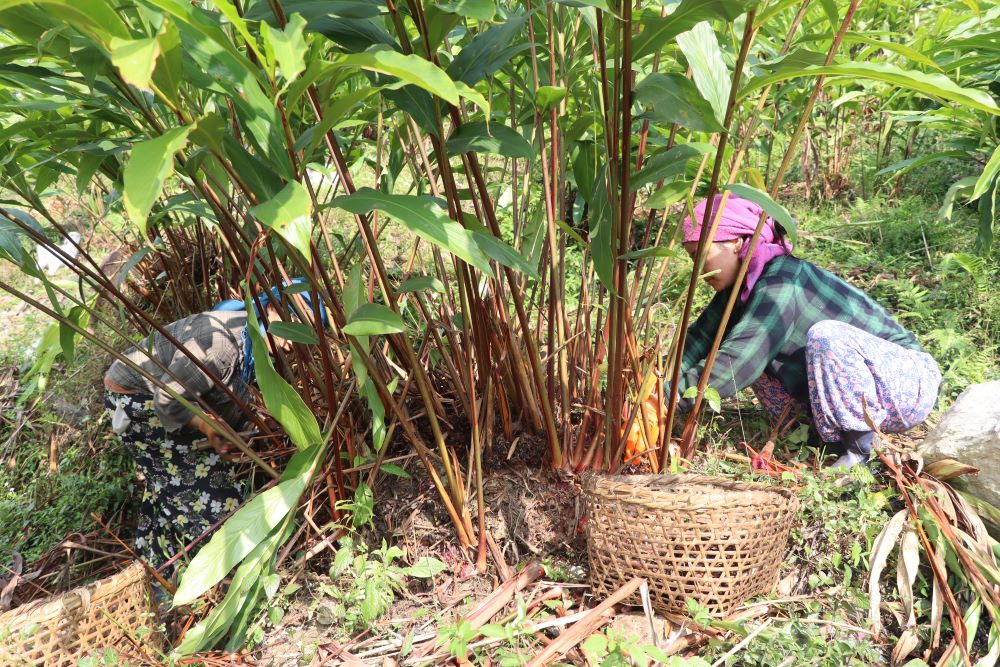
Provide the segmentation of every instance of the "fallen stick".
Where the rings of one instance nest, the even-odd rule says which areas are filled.
[[[478,629],[487,623],[498,613],[514,598],[515,594],[542,577],[545,573],[544,568],[539,561],[530,561],[517,576],[510,579],[483,599],[479,603],[472,611],[465,615],[464,620],[474,629]],[[444,641],[439,632],[433,640],[426,642],[415,648],[413,655],[418,660]]]
[[[561,634],[528,663],[528,667],[542,667],[551,661],[561,656],[581,642],[607,621],[606,613],[637,590],[646,580],[641,578],[633,578],[614,593],[598,606],[590,610],[576,623]]]
[[[465,620],[474,628],[479,628],[484,625],[514,598],[515,594],[542,577],[545,573],[542,564],[538,561],[530,561],[517,576],[507,581],[485,598],[470,612],[465,616]]]
[[[571,615],[542,621],[525,628],[515,636],[523,636],[537,633],[543,630],[569,625],[577,622],[588,616],[592,610],[585,610]],[[508,638],[502,637],[500,638],[491,638],[468,644],[467,648],[470,650],[508,641]],[[412,663],[424,663],[450,657],[450,653],[441,652],[425,657],[412,659]],[[369,654],[359,654],[359,657],[365,657]]]

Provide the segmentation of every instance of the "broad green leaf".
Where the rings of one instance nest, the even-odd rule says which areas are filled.
[[[233,0],[210,0],[219,11],[233,26],[240,35],[243,41],[252,52],[259,62],[270,62],[272,59],[266,57],[265,53],[261,52],[256,37],[250,33],[249,27],[246,21],[241,14],[240,10],[233,4]]]
[[[767,193],[744,184],[730,184],[723,187],[735,195],[753,202],[760,206],[766,213],[783,227],[793,242],[797,241],[797,224],[788,211],[782,206],[773,200]]]
[[[647,184],[652,183],[683,173],[689,160],[706,154],[714,149],[708,144],[696,142],[681,144],[653,156],[646,162],[641,170],[635,173],[630,181],[630,186],[633,192]]]
[[[304,256],[307,262],[311,261],[312,201],[306,189],[297,181],[291,181],[273,198],[251,209],[251,213],[263,224],[273,229]]]
[[[448,74],[454,81],[460,81],[472,86],[494,73],[506,64],[515,55],[531,47],[526,41],[516,39],[522,32],[532,12],[520,14],[512,14],[504,23],[497,25],[477,34],[469,43],[462,48],[446,70]]]
[[[301,397],[276,371],[256,318],[251,317],[247,320],[253,351],[256,378],[266,407],[273,417],[279,422],[286,433],[299,450],[306,450],[323,441],[318,422],[314,414],[310,411]],[[248,313],[254,311],[248,297],[245,304]],[[290,463],[284,474],[289,474],[293,467]]]
[[[132,38],[129,29],[116,12],[116,7],[106,0],[0,0],[0,12],[21,5],[34,4],[39,5],[53,16],[57,16],[83,33],[103,38],[117,37],[123,39]]]
[[[975,252],[982,255],[989,255],[992,248],[994,233],[993,229],[997,216],[997,195],[1000,184],[1000,179],[995,178],[980,198],[978,203],[979,225],[977,236],[973,246]]]
[[[312,327],[301,322],[293,322],[280,321],[271,323],[267,331],[273,336],[298,343],[315,345],[320,343],[319,339],[315,331]]]
[[[160,136],[135,145],[124,171],[124,204],[128,216],[145,236],[148,215],[154,203],[161,193],[166,180],[174,171],[174,155],[186,145],[188,136],[194,125],[169,129]]]
[[[820,75],[880,81],[904,89],[913,91],[932,98],[956,102],[967,107],[1000,115],[1000,108],[986,91],[960,86],[943,74],[921,72],[914,70],[904,70],[889,64],[867,62],[869,63],[849,63],[826,66],[811,66],[803,68],[784,70],[773,74],[755,77],[739,93],[740,100],[753,92],[776,82],[805,76],[812,77]],[[824,83],[840,83],[839,79],[831,79]]]
[[[591,254],[596,272],[600,281],[610,293],[615,294],[613,279],[613,268],[615,251],[613,247],[612,228],[613,216],[608,194],[607,165],[603,165],[596,180],[591,201],[591,209],[589,215],[589,237]]]
[[[650,196],[646,202],[646,207],[650,209],[664,209],[682,200],[691,191],[692,181],[675,181],[665,185]]]
[[[535,101],[540,111],[548,111],[555,107],[560,101],[566,97],[568,90],[563,87],[545,85],[538,88],[535,95]]]
[[[512,158],[531,158],[534,153],[532,146],[522,135],[510,128],[499,123],[492,123],[488,128],[486,123],[481,121],[464,124],[457,128],[449,137],[446,146],[449,153],[455,155],[468,152],[480,152],[501,155]]]
[[[491,273],[489,259],[479,247],[471,232],[449,218],[441,207],[429,199],[413,195],[398,195],[385,193],[369,188],[361,188],[352,194],[334,199],[330,204],[356,214],[365,214],[373,210],[378,210],[402,224],[420,237],[455,255],[486,273]]]
[[[119,71],[123,79],[128,83],[144,90],[150,90],[150,84],[157,59],[160,53],[160,44],[157,37],[137,39],[124,39],[113,37],[110,41],[111,59],[113,64]]]
[[[165,17],[157,36],[160,52],[152,77],[152,81],[160,93],[176,107],[180,108],[182,104],[178,94],[181,84],[185,80],[183,68],[184,55],[181,43],[180,33],[174,21],[169,17]]]
[[[920,51],[904,44],[875,39],[863,34],[848,32],[843,39],[848,43],[854,42],[867,44],[871,47],[854,58],[859,61],[867,60],[873,50],[883,49],[897,53],[903,56],[909,61],[922,64],[937,70],[942,71],[942,67],[932,59]]]
[[[946,193],[937,215],[938,219],[942,221],[950,221],[952,214],[955,200],[966,191],[974,187],[977,180],[976,176],[971,176],[960,179],[952,184]]]
[[[701,21],[718,20],[732,21],[752,7],[758,5],[758,0],[682,0],[667,17],[661,17],[659,7],[647,11],[640,21],[641,31],[633,42],[633,57],[637,59],[660,50],[673,38],[689,30]]]
[[[348,317],[348,323],[343,327],[343,331],[349,335],[358,336],[385,335],[405,331],[405,324],[399,315],[387,307],[381,304],[365,303],[358,308]]]
[[[393,76],[406,83],[414,85],[456,106],[459,104],[459,92],[454,83],[446,72],[427,60],[413,54],[405,55],[390,49],[381,49],[340,56],[335,62],[336,65],[355,67]]]
[[[441,280],[433,276],[421,275],[411,277],[402,283],[397,290],[400,293],[409,293],[426,290],[429,290],[440,293],[445,293],[445,287]]]
[[[430,578],[446,570],[447,566],[444,562],[429,556],[420,557],[411,567],[402,568],[405,575],[421,578]]]
[[[257,548],[288,514],[296,509],[306,481],[304,476],[299,479],[289,479],[255,496],[224,523],[205,546],[200,549],[181,579],[173,599],[174,607],[190,604],[224,578],[228,572]],[[304,455],[307,452],[298,452],[295,456]]]
[[[696,25],[690,31],[677,35],[677,43],[691,67],[694,84],[711,106],[715,114],[716,120],[721,123],[724,119],[731,85],[731,78],[712,26],[706,21]]]
[[[969,201],[974,201],[983,195],[990,187],[1000,173],[1000,145],[994,151],[977,180],[972,192],[969,197]]]
[[[682,75],[677,73],[664,74],[660,73],[653,73],[646,76],[635,88],[634,93],[636,98],[645,105],[652,108],[650,115],[657,121],[668,125],[674,123],[693,130],[708,132],[720,132],[724,129],[716,118],[712,107],[699,91],[693,82]]]
[[[285,81],[285,88],[305,70],[305,57],[309,46],[304,34],[306,20],[298,13],[292,15],[283,30],[274,29],[267,23],[261,23],[261,32],[269,51],[273,52],[275,61]]]
[[[488,256],[502,265],[525,274],[534,279],[538,278],[537,269],[514,249],[488,231],[474,230],[473,235],[480,249]]]
[[[496,13],[496,8],[493,0],[454,0],[450,2],[444,2],[437,5],[438,9],[446,12],[453,13],[480,21],[491,21]]]

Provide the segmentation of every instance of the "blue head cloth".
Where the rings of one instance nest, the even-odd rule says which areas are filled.
[[[244,350],[244,356],[241,371],[241,379],[245,388],[252,382],[255,372],[253,350],[249,335],[249,327],[245,327],[242,333],[242,342]],[[278,300],[282,298],[280,289],[300,284],[305,282],[305,278],[297,277],[279,287],[275,286],[258,296],[260,307],[266,309],[271,300]],[[212,311],[245,311],[245,302],[235,299],[230,299],[221,302],[214,307]],[[327,312],[321,299],[318,308],[322,325],[326,326],[328,322]],[[299,294],[308,309],[312,311],[312,301],[311,294],[307,291],[303,291]],[[261,315],[256,303],[253,303],[255,314],[259,326],[263,327]]]

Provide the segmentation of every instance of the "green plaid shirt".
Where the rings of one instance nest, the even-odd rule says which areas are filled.
[[[780,256],[768,262],[745,304],[737,301],[708,382],[725,398],[752,384],[765,372],[776,378],[790,395],[809,405],[806,347],[807,332],[813,324],[826,320],[840,321],[906,348],[923,351],[916,338],[891,317],[888,312],[864,293],[833,274],[794,256]],[[713,341],[729,296],[729,289],[715,295],[709,305],[688,331],[679,390],[683,394],[688,387],[696,386],[704,367],[705,358]],[[688,408],[693,401],[687,399],[681,404]]]

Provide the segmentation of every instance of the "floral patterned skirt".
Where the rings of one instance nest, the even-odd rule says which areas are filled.
[[[142,393],[124,394],[106,391],[105,406],[115,423],[116,429],[145,479],[145,487],[140,508],[135,544],[137,552],[154,567],[161,566],[193,540],[204,534],[216,523],[238,507],[243,497],[242,484],[235,478],[233,466],[211,448],[199,449],[194,442],[204,439],[202,433],[189,426],[167,433],[152,409],[152,395]]]
[[[838,442],[845,431],[862,432],[871,430],[865,420],[863,404],[874,422],[883,432],[903,432],[923,421],[930,413],[936,403],[941,377],[937,363],[928,353],[906,348],[839,321],[829,320],[816,323],[808,330],[806,351],[810,408],[814,424],[824,442]],[[799,412],[806,412],[804,404],[787,393],[777,379],[765,374],[753,386],[754,393],[772,416],[777,418],[790,400]]]

